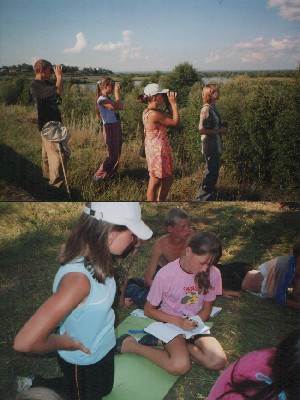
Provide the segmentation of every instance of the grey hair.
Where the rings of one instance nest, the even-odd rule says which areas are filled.
[[[185,210],[177,208],[171,208],[166,215],[164,220],[166,226],[175,226],[177,223],[179,218],[180,219],[189,219],[189,215],[188,214]]]

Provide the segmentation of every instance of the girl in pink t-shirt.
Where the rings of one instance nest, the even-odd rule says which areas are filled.
[[[222,248],[221,241],[215,234],[208,232],[202,232],[192,237],[188,243],[184,256],[167,265],[157,273],[151,287],[144,310],[145,315],[158,321],[171,323],[189,332],[195,328],[194,321],[188,318],[197,315],[204,321],[208,321],[220,284],[221,274],[214,265],[221,258]],[[152,336],[148,339],[146,334],[139,343],[127,334],[122,336],[116,341],[120,353],[126,352],[142,355],[171,374],[180,375],[187,373],[190,368],[191,360],[211,370],[218,370],[224,367],[227,358],[220,343],[210,335],[195,335],[192,339],[186,340],[180,334],[164,345],[164,349],[150,347],[159,344],[157,339]]]

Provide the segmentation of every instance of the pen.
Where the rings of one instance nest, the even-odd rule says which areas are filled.
[[[184,313],[181,311],[179,312],[187,319],[192,322],[194,323],[192,324],[196,327],[198,327],[198,323],[194,320],[189,317]]]

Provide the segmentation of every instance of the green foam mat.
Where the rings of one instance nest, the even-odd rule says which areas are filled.
[[[113,390],[109,395],[105,397],[105,400],[162,400],[179,377],[169,374],[165,371],[143,357],[133,354],[123,354],[115,356],[115,377]],[[141,318],[129,315],[116,329],[116,338],[121,335],[127,333],[129,329],[142,330],[154,321],[148,318]],[[136,337],[142,337],[144,333],[140,333],[132,335]],[[206,323],[211,327],[213,323]]]

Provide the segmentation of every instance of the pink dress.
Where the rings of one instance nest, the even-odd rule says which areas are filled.
[[[148,117],[152,110],[146,110],[143,115],[143,119],[145,139],[145,150],[148,167],[149,174],[157,178],[165,178],[172,175],[173,168],[173,164],[172,151],[167,133],[166,127],[159,123],[152,124],[148,122]]]

